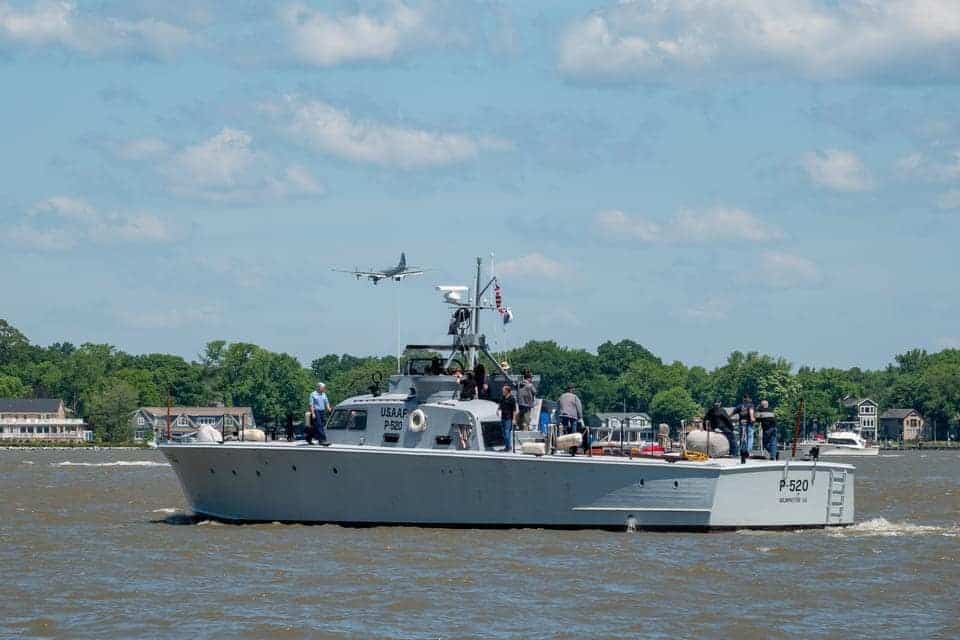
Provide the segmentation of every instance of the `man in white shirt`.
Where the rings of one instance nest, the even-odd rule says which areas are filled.
[[[328,444],[326,439],[325,426],[327,415],[332,409],[325,391],[325,384],[321,382],[317,382],[316,390],[310,394],[310,413],[313,426],[312,435],[315,435],[319,444],[324,445]],[[308,430],[307,439],[308,444],[312,444],[311,433]]]

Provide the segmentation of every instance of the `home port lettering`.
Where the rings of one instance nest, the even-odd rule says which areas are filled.
[[[384,418],[384,429],[388,431],[402,431],[403,427],[404,419],[408,413],[406,407],[381,407],[380,413],[382,418]]]
[[[802,504],[807,502],[807,496],[799,494],[805,494],[810,488],[810,479],[781,479],[779,482],[779,491],[781,494],[785,492],[795,494],[790,496],[782,496],[778,499],[780,503],[795,503]]]

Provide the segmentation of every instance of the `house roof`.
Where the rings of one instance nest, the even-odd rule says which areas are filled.
[[[850,408],[857,407],[862,404],[867,403],[877,406],[876,402],[868,398],[856,398],[848,396],[843,398],[842,402],[844,407]]]
[[[0,398],[0,413],[54,413],[58,412],[62,403],[61,399],[20,399]]]
[[[217,417],[225,415],[237,416],[252,414],[252,407],[206,407],[184,406],[170,406],[170,412],[171,416],[185,415],[192,416],[212,416]],[[167,414],[167,407],[141,407],[139,410],[153,415],[162,417]]]
[[[880,415],[880,419],[894,419],[901,420],[912,414],[920,415],[915,409],[907,408],[893,408],[885,411]]]

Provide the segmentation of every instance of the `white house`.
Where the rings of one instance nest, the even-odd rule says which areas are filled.
[[[81,418],[68,417],[72,412],[66,408],[61,399],[16,399],[0,398],[0,441],[17,442],[77,442],[92,441],[93,435]]]

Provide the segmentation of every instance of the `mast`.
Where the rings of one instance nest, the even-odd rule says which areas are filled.
[[[477,256],[476,263],[475,292],[473,310],[473,338],[471,341],[469,352],[469,366],[471,370],[474,369],[477,363],[477,352],[476,341],[479,334],[481,301],[481,258]]]

